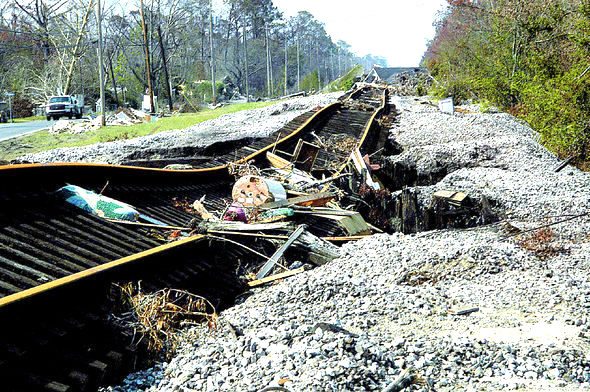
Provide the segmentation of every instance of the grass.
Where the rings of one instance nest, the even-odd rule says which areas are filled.
[[[339,78],[329,83],[322,91],[326,92],[345,91],[351,88],[354,83],[355,78],[363,74],[363,67],[359,65],[349,70],[346,74]]]
[[[14,118],[14,123],[23,123],[35,121],[46,120],[45,116],[29,116],[31,117],[19,118]]]
[[[224,114],[233,113],[243,110],[261,108],[277,102],[257,102],[229,105],[216,109],[205,108],[196,113],[176,114],[169,117],[165,117],[153,122],[127,126],[108,126],[92,131],[81,134],[52,134],[47,131],[41,131],[0,142],[0,160],[9,161],[25,154],[34,153],[62,147],[76,147],[90,145],[96,143],[128,139],[153,134],[164,131],[185,128],[209,120],[214,119]]]

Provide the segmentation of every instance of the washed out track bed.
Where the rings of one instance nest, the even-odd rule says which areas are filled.
[[[128,283],[148,294],[167,287],[184,290],[206,298],[218,312],[232,305],[237,297],[250,289],[242,278],[244,266],[256,258],[248,249],[255,248],[270,256],[282,241],[231,236],[194,235],[170,242],[171,236],[184,230],[159,231],[147,226],[122,225],[89,215],[56,198],[55,191],[66,184],[75,184],[133,205],[141,215],[167,227],[186,227],[195,214],[185,207],[205,195],[204,204],[208,210],[219,210],[227,206],[234,180],[226,168],[232,162],[249,162],[260,167],[267,165],[266,151],[290,161],[300,140],[321,146],[312,173],[319,178],[339,172],[350,174],[335,182],[345,192],[339,203],[359,211],[370,222],[388,231],[412,232],[438,228],[481,224],[491,217],[481,217],[477,204],[449,204],[444,199],[427,207],[419,206],[415,192],[408,188],[418,184],[411,175],[399,176],[386,165],[386,157],[401,152],[388,137],[388,124],[395,120],[396,111],[383,88],[360,88],[321,110],[304,113],[267,138],[218,143],[206,148],[145,152],[123,166],[83,164],[17,165],[0,169],[3,190],[0,194],[0,312],[4,321],[0,341],[0,373],[8,391],[94,391],[101,385],[118,382],[127,372],[143,367],[155,358],[139,335],[123,329],[115,322],[121,311],[120,287]],[[333,220],[306,216],[309,231],[318,237],[346,236],[341,226]],[[373,173],[355,174],[349,160],[353,147],[374,166]],[[366,176],[371,176],[385,187],[378,191],[366,187]],[[306,257],[295,244],[288,255],[295,261]],[[166,170],[161,168],[171,164],[191,165],[192,170]]]
[[[155,233],[151,227],[123,225],[90,215],[65,204],[54,193],[63,185],[74,184],[131,204],[144,216],[169,227],[184,227],[195,216],[185,208],[186,204],[206,195],[204,205],[211,210],[223,208],[229,199],[234,179],[225,166],[235,160],[251,161],[258,165],[265,165],[264,152],[271,150],[287,159],[300,139],[318,142],[341,137],[353,138],[362,150],[365,141],[383,140],[384,129],[374,121],[386,112],[383,90],[361,89],[350,96],[321,110],[300,116],[268,138],[213,146],[207,151],[177,151],[170,162],[152,162],[147,168],[88,164],[13,165],[0,168],[0,177],[4,185],[0,197],[0,313],[4,321],[0,341],[0,371],[6,391],[94,391],[99,385],[116,382],[128,372],[142,366],[151,358],[138,336],[117,327],[113,320],[120,305],[116,303],[118,286],[131,282],[147,294],[165,288],[183,289],[208,299],[218,312],[231,305],[237,296],[246,292],[248,288],[240,277],[240,266],[255,258],[247,248],[234,243],[253,246],[258,240],[204,235],[193,235],[170,243],[169,231]],[[307,221],[310,231],[317,236],[342,236],[342,228],[333,221],[316,218]],[[321,151],[317,160],[317,174],[323,173],[347,161],[350,152],[341,151],[337,154]],[[165,164],[176,163],[189,159],[197,169],[183,171],[157,169]],[[278,241],[255,244],[267,254],[271,254]]]

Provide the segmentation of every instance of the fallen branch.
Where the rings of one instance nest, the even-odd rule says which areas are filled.
[[[415,376],[411,373],[412,369],[408,368],[401,373],[397,380],[388,385],[382,392],[398,392],[411,385],[416,383]]]
[[[590,211],[584,213],[572,216],[568,218],[555,222],[547,224],[530,229],[511,234],[500,238],[500,240],[502,240],[517,236],[526,233],[538,230],[555,225],[569,221],[570,221],[577,218],[585,216],[590,215]]]
[[[280,279],[286,278],[305,271],[305,267],[301,267],[296,269],[273,275],[261,279],[257,279],[249,282],[247,283],[249,287],[254,287]]]

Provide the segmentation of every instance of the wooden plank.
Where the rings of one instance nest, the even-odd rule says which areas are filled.
[[[314,165],[321,147],[314,144],[307,142],[302,139],[299,139],[293,155],[292,161],[295,165],[295,167],[306,172],[310,172]]]
[[[287,160],[271,152],[266,152],[266,156],[269,162],[273,167],[281,169],[288,168],[292,166],[293,166],[293,164]]]
[[[356,148],[352,153],[350,158],[354,166],[357,171],[363,178],[363,179],[368,186],[376,190],[381,190],[380,185],[373,180],[364,160],[358,148]]]
[[[226,221],[203,221],[199,223],[199,227],[206,229],[207,231],[211,230],[220,231],[262,231],[267,230],[290,229],[294,228],[293,224],[289,222],[256,223],[247,224],[249,223]]]
[[[306,205],[310,204],[313,205],[324,205],[336,196],[336,193],[326,192],[317,192],[309,195],[297,197],[270,203],[265,203],[259,206],[259,208],[264,209],[271,209],[290,206],[299,204]]]
[[[305,225],[300,225],[289,237],[285,242],[267,261],[263,266],[256,276],[257,279],[261,279],[265,277],[272,268],[278,261],[283,254],[296,239],[302,234],[305,229]]]
[[[305,271],[305,267],[301,267],[296,269],[277,274],[261,279],[254,280],[247,283],[249,287],[254,287],[267,283],[280,279],[292,276],[294,275]]]
[[[368,235],[356,235],[356,236],[336,237],[319,237],[322,239],[328,241],[340,242],[341,241],[354,241],[363,239],[368,237]]]

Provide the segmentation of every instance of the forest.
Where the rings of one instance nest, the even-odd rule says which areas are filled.
[[[368,68],[377,63],[386,66],[384,58],[368,55],[360,59],[352,53],[348,44],[343,41],[334,42],[326,32],[324,24],[307,11],[301,11],[294,17],[284,17],[270,0],[226,0],[213,2],[209,0],[133,0],[129,3],[114,2],[93,0],[10,0],[0,4],[0,93],[16,93],[16,116],[26,114],[35,105],[43,104],[49,96],[59,94],[84,94],[86,104],[93,104],[99,96],[99,66],[98,46],[102,46],[102,66],[107,103],[111,107],[126,105],[136,106],[144,93],[151,87],[154,94],[159,97],[160,107],[174,108],[178,103],[189,102],[193,106],[213,100],[212,80],[215,76],[216,94],[228,99],[235,93],[256,97],[271,97],[285,95],[302,90],[319,90],[358,64]],[[100,8],[101,41],[99,39],[97,17]]]
[[[438,96],[453,96],[455,101],[473,100],[483,103],[485,107],[497,107],[523,119],[542,135],[542,142],[562,157],[573,157],[581,167],[589,168],[590,148],[590,1],[586,0],[447,0],[450,6],[441,14],[436,22],[436,35],[429,44],[423,58],[423,64],[428,67],[436,81],[435,91]]]

